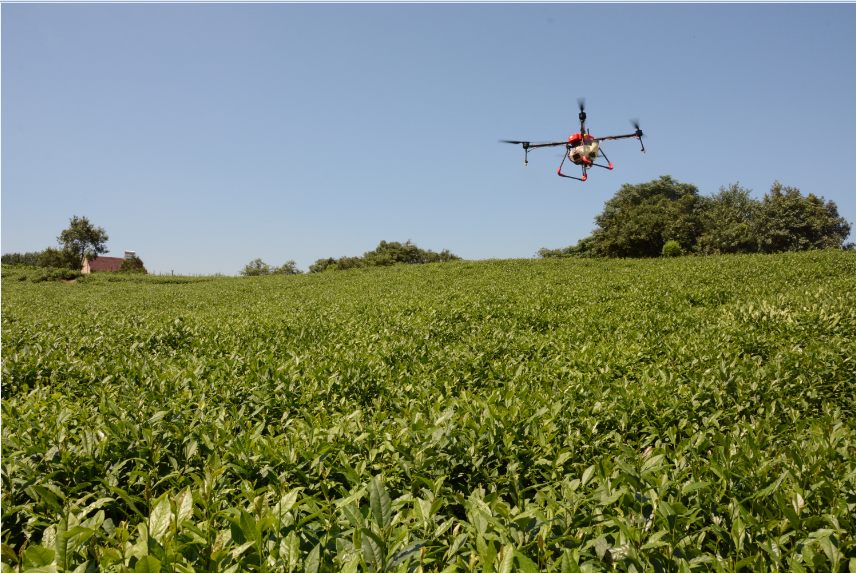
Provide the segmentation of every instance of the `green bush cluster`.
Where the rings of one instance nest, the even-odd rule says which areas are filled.
[[[423,250],[409,240],[405,243],[395,242],[389,242],[382,240],[375,250],[364,253],[362,257],[347,257],[319,259],[309,269],[309,273],[359,268],[391,266],[398,264],[422,264],[455,261],[462,259],[458,256],[445,249],[439,253],[430,250]]]
[[[136,273],[147,274],[147,271],[142,260],[135,256],[123,259],[119,271],[123,273]]]
[[[849,248],[853,245],[844,243],[852,227],[838,212],[835,203],[813,195],[803,196],[799,189],[784,186],[776,181],[761,201],[751,198],[750,191],[735,184],[720,188],[719,192],[706,197],[700,195],[696,186],[662,176],[658,180],[635,185],[625,184],[605,205],[603,212],[595,218],[597,226],[590,237],[580,240],[577,245],[561,249],[541,249],[537,254],[543,258],[586,257],[655,257],[661,255],[666,242],[674,241],[684,250],[706,255],[734,253],[767,253],[834,248]]]
[[[2,299],[2,571],[229,572],[601,572],[803,571],[843,573],[856,567],[856,308],[856,252],[815,251],[771,256],[678,257],[670,260],[592,259],[461,262],[274,277],[261,282],[222,277],[165,286],[144,275],[96,277],[75,288],[47,288],[6,279]]]

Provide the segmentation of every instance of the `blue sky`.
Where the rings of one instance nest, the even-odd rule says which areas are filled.
[[[856,196],[853,192],[856,121],[856,4],[364,4],[3,4],[2,13],[2,252],[25,252],[52,246],[72,215],[85,216],[108,231],[110,257],[135,249],[152,272],[235,274],[255,257],[276,265],[293,258],[303,270],[320,257],[362,254],[384,240],[409,240],[436,251],[447,248],[467,259],[532,257],[540,247],[565,247],[590,234],[595,216],[623,183],[646,182],[665,174],[696,185],[704,195],[737,181],[760,197],[775,180],[835,200],[843,217],[856,224]],[[595,170],[584,184],[557,177],[558,150],[534,150],[525,168],[521,147],[496,143],[498,139],[559,140],[578,130],[576,98],[587,97],[588,126],[595,136],[631,132],[629,118],[640,118],[647,154],[632,140],[604,144],[615,171]]]

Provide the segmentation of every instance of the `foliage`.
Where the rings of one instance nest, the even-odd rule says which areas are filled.
[[[82,258],[75,252],[67,248],[59,249],[48,247],[38,255],[38,266],[60,269],[80,270],[82,263]]]
[[[103,273],[72,286],[2,279],[2,571],[155,572],[528,572],[845,571],[856,566],[856,313],[850,293],[856,291],[856,252],[814,251],[770,256],[747,255],[643,260],[541,260],[462,262],[275,277],[260,281],[207,277],[172,285],[157,280],[176,278]]]
[[[119,272],[136,273],[142,273],[146,275],[147,271],[142,260],[135,255],[130,258],[123,259],[120,268]]]
[[[458,256],[445,249],[439,253],[430,250],[423,250],[409,240],[405,243],[395,242],[389,242],[382,240],[375,250],[367,252],[361,257],[349,257],[318,259],[315,264],[310,266],[310,273],[316,273],[328,270],[345,270],[357,268],[391,266],[397,264],[422,264],[455,261],[462,259]]]
[[[841,248],[851,229],[851,225],[839,215],[836,204],[832,201],[824,202],[823,197],[818,198],[813,194],[803,197],[799,189],[784,186],[776,180],[764,198],[752,224],[760,252],[776,252],[828,248]]]
[[[684,252],[680,245],[677,241],[671,240],[665,243],[662,250],[662,256],[667,257],[672,257],[681,256]]]
[[[748,190],[735,183],[708,197],[700,197],[695,186],[678,182],[669,176],[661,176],[659,180],[636,185],[625,184],[605,205],[604,211],[594,219],[599,227],[575,246],[562,249],[542,249],[537,253],[540,258],[594,257],[649,257],[658,256],[667,240],[674,240],[688,249],[703,254],[774,252],[827,248],[848,248],[844,243],[852,226],[840,215],[834,202],[827,202],[811,194],[804,198],[798,189],[782,186],[777,180],[762,202],[751,198]]]
[[[240,271],[240,275],[245,276],[283,275],[289,275],[300,274],[304,272],[297,268],[295,261],[291,260],[288,261],[280,267],[272,267],[258,258],[247,264],[244,269]]]
[[[4,265],[18,265],[34,267],[39,265],[38,261],[40,252],[28,252],[26,253],[8,253],[4,254],[0,257],[0,261]]]
[[[72,253],[75,266],[69,268],[80,268],[84,256],[91,260],[96,259],[98,255],[108,252],[106,244],[109,238],[103,228],[93,226],[87,217],[79,217],[75,215],[70,220],[69,228],[63,231],[57,238],[58,244],[62,246],[62,251],[69,254],[70,259]]]
[[[758,215],[761,202],[750,197],[750,190],[740,187],[738,182],[725,187],[720,187],[719,192],[705,199],[701,207],[701,217],[704,230],[697,243],[696,248],[702,254],[749,253],[757,251],[757,239],[752,229],[753,221]]]
[[[301,274],[304,272],[298,268],[297,268],[295,260],[290,260],[279,267],[273,267],[271,274],[280,275],[290,275]]]

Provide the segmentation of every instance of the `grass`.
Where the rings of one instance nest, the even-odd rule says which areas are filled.
[[[557,571],[856,571],[856,306],[856,255],[830,251],[767,256],[683,257],[667,260],[533,260],[462,262],[293,276],[241,278],[94,275],[74,284],[22,281],[4,267],[2,309],[3,573],[12,570],[95,572],[291,571]]]

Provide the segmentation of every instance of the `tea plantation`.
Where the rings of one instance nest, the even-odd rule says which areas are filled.
[[[28,270],[2,269],[2,572],[351,572],[650,572],[730,571],[856,572],[856,252],[818,251],[791,254],[636,260],[531,260],[456,262],[292,276],[208,278],[95,275],[69,283],[27,280]]]

